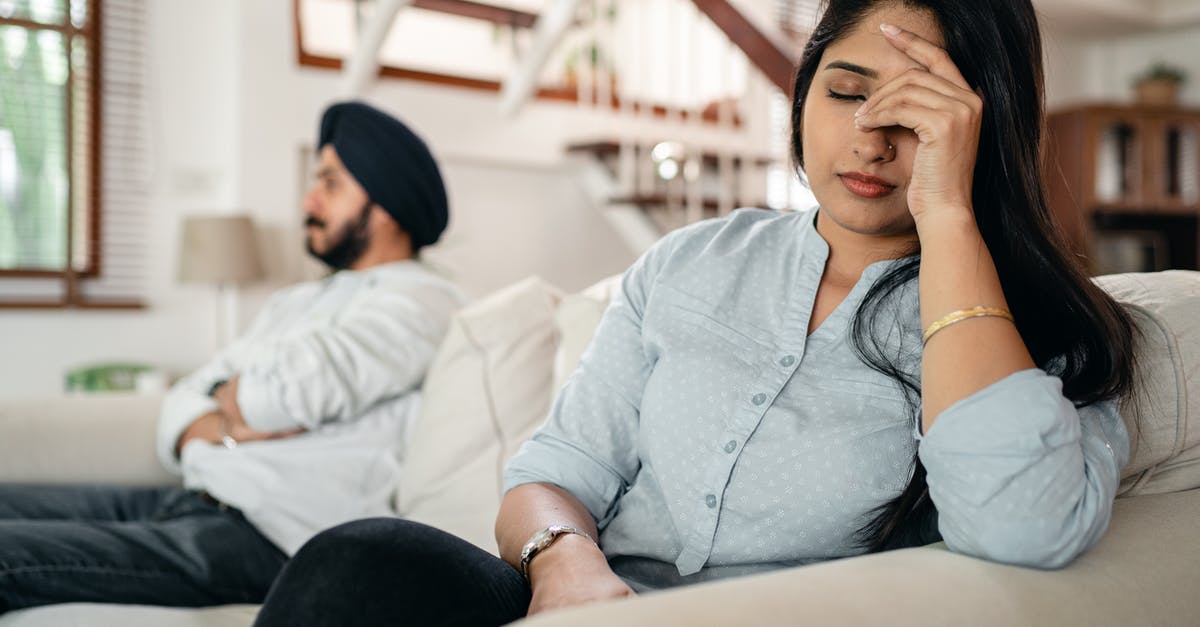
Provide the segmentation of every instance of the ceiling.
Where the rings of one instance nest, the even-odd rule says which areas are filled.
[[[1200,25],[1200,0],[1033,0],[1044,24],[1055,31],[1081,36],[1108,36],[1184,28]]]

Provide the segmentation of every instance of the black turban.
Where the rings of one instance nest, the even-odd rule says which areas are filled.
[[[406,126],[395,118],[361,102],[345,102],[332,105],[325,111],[320,124],[318,150],[330,143],[349,172],[365,190],[372,202],[379,205],[411,236],[414,250],[436,242],[448,224],[448,205],[444,185],[436,162],[424,142]]]

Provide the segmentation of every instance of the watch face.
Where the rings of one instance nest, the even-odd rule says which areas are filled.
[[[554,535],[552,529],[547,528],[537,532],[531,540],[531,543],[539,548],[543,547],[553,539]]]

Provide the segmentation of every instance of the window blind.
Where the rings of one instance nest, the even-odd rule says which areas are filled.
[[[146,268],[145,200],[148,191],[144,0],[58,0],[0,6],[0,33],[0,56],[7,62],[0,103],[0,304],[71,305],[130,303],[143,298]]]
[[[145,0],[102,0],[102,33],[100,51],[102,73],[100,107],[102,124],[100,130],[101,157],[99,162],[101,216],[98,229],[93,230],[90,245],[99,247],[101,256],[98,276],[81,281],[79,290],[87,302],[140,300],[144,297],[147,274],[147,196],[150,182],[148,125],[149,115],[146,93],[146,15]]]

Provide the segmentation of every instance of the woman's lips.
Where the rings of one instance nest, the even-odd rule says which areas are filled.
[[[897,188],[883,179],[862,173],[844,173],[838,175],[844,186],[852,193],[858,196],[868,198],[880,198],[887,195]]]

